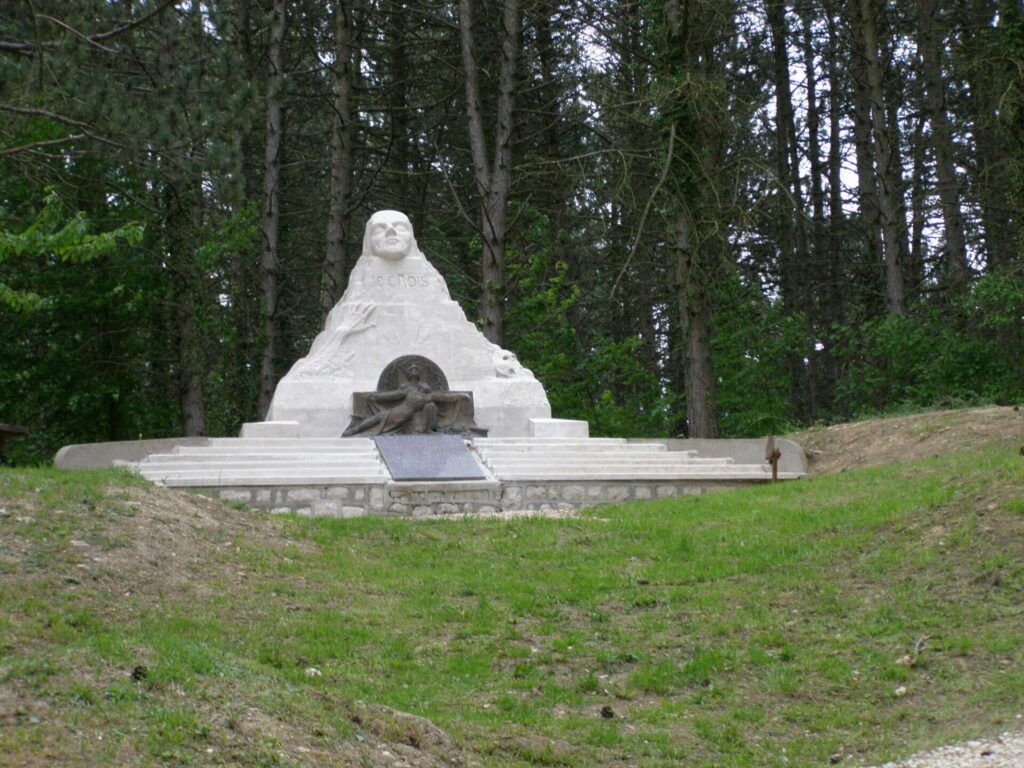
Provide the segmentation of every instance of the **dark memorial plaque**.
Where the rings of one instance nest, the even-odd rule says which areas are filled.
[[[435,434],[431,435],[376,435],[373,439],[395,481],[427,481],[482,480],[487,478],[484,472],[466,446],[462,438],[456,435]]]

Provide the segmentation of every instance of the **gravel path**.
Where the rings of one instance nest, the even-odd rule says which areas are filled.
[[[887,763],[875,768],[1024,768],[1024,731],[1004,733],[991,738],[972,740],[919,753],[903,761]]]

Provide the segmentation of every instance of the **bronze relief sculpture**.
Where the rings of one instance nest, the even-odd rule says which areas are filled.
[[[486,431],[476,426],[474,419],[472,392],[450,392],[445,375],[436,364],[422,356],[410,355],[396,359],[386,366],[379,379],[376,392],[358,392],[353,394],[353,414],[351,422],[343,433],[343,437],[391,434],[435,434],[486,435]]]

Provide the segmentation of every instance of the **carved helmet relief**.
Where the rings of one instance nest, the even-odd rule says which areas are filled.
[[[499,378],[517,378],[523,375],[532,375],[530,371],[522,366],[514,353],[497,345],[492,344],[492,363],[495,368],[495,375]]]
[[[407,355],[395,359],[384,368],[378,380],[377,391],[394,391],[409,385],[413,380],[427,384],[434,391],[450,391],[446,376],[438,365],[426,357],[419,355]]]

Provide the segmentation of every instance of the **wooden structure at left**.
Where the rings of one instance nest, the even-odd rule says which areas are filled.
[[[5,453],[5,449],[7,440],[13,437],[17,437],[27,435],[29,431],[26,427],[18,426],[4,423],[0,423],[0,464],[6,464]]]

